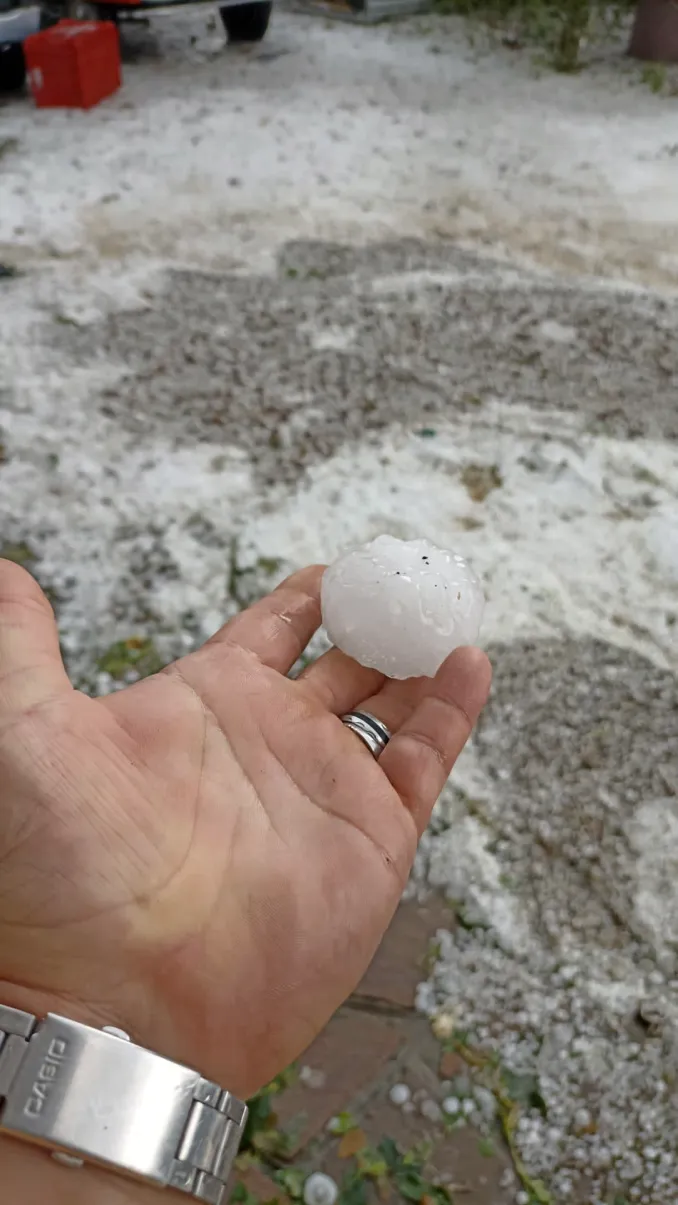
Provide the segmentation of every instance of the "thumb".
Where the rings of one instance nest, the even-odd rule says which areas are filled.
[[[48,701],[72,689],[68,680],[61,656],[55,618],[50,604],[35,580],[24,569],[11,562],[0,559],[0,724],[6,718]]]

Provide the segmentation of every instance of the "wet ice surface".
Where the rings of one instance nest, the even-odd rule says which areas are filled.
[[[458,647],[477,642],[484,605],[481,584],[463,557],[423,539],[404,541],[384,534],[364,546],[341,556],[324,574],[322,585],[322,620],[333,643],[364,666],[377,669],[392,678],[403,679],[419,675],[434,676],[447,655]]]

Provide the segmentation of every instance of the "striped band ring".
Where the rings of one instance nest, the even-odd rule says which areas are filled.
[[[392,735],[388,728],[385,724],[370,713],[359,711],[352,711],[342,717],[342,722],[360,738],[376,759],[382,754]]]

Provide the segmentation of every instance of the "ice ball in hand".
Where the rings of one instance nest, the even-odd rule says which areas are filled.
[[[476,643],[485,601],[479,581],[463,557],[424,540],[403,541],[384,534],[363,547],[340,556],[323,574],[321,593],[323,623],[333,644],[364,666],[375,669],[392,678],[401,679],[416,676],[434,676],[442,662],[456,647]]]

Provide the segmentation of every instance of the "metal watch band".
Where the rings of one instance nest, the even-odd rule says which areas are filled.
[[[197,1073],[132,1043],[126,1033],[109,1027],[99,1030],[51,1013],[41,1020],[28,1013],[0,1005],[0,1133],[46,1146],[58,1160],[75,1168],[89,1161],[164,1188],[173,1188],[211,1205],[224,1205],[227,1181],[241,1141],[247,1117],[247,1105]]]

